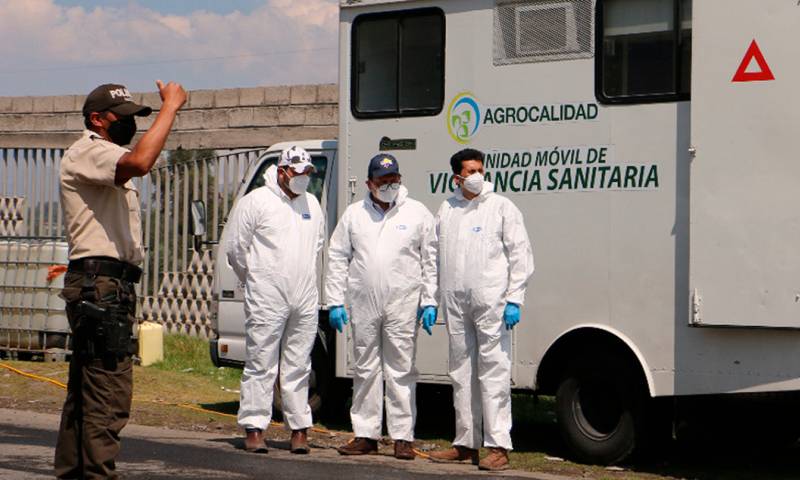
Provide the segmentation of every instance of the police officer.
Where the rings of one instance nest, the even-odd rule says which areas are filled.
[[[131,355],[135,350],[132,328],[136,301],[134,286],[140,279],[143,256],[139,195],[131,179],[146,175],[154,164],[164,145],[177,113],[188,97],[178,83],[156,81],[163,104],[153,124],[132,150],[125,148],[136,132],[135,116],[149,116],[153,109],[133,103],[129,91],[122,85],[107,84],[99,86],[88,95],[83,106],[85,132],[67,151],[62,159],[60,177],[61,202],[69,246],[69,264],[62,296],[66,302],[66,311],[73,335],[67,397],[64,404],[55,455],[55,475],[60,478],[117,478],[114,460],[120,449],[119,433],[128,421],[132,398],[132,370]]]

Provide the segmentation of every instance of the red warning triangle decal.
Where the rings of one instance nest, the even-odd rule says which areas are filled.
[[[732,80],[734,82],[770,81],[775,79],[773,74],[760,49],[755,39],[753,39],[745,55]],[[746,70],[754,58],[761,71],[755,72],[747,72]]]

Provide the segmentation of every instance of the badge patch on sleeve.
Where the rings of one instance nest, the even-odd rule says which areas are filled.
[[[310,213],[303,213],[302,216],[303,219],[306,220],[310,220],[311,218],[311,217]]]

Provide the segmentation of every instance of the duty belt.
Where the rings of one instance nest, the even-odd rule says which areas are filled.
[[[134,265],[122,261],[107,257],[87,257],[70,261],[68,265],[68,271],[73,272],[90,274],[98,276],[105,276],[114,278],[133,283],[138,283],[142,274],[142,269]]]

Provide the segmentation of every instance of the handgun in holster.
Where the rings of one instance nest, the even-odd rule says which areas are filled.
[[[132,334],[131,327],[128,321],[128,312],[126,307],[103,308],[94,303],[82,299],[77,306],[77,311],[82,318],[88,320],[87,325],[83,326],[90,334],[90,340],[88,346],[88,354],[93,357],[98,358],[109,356],[120,358],[133,353]]]

